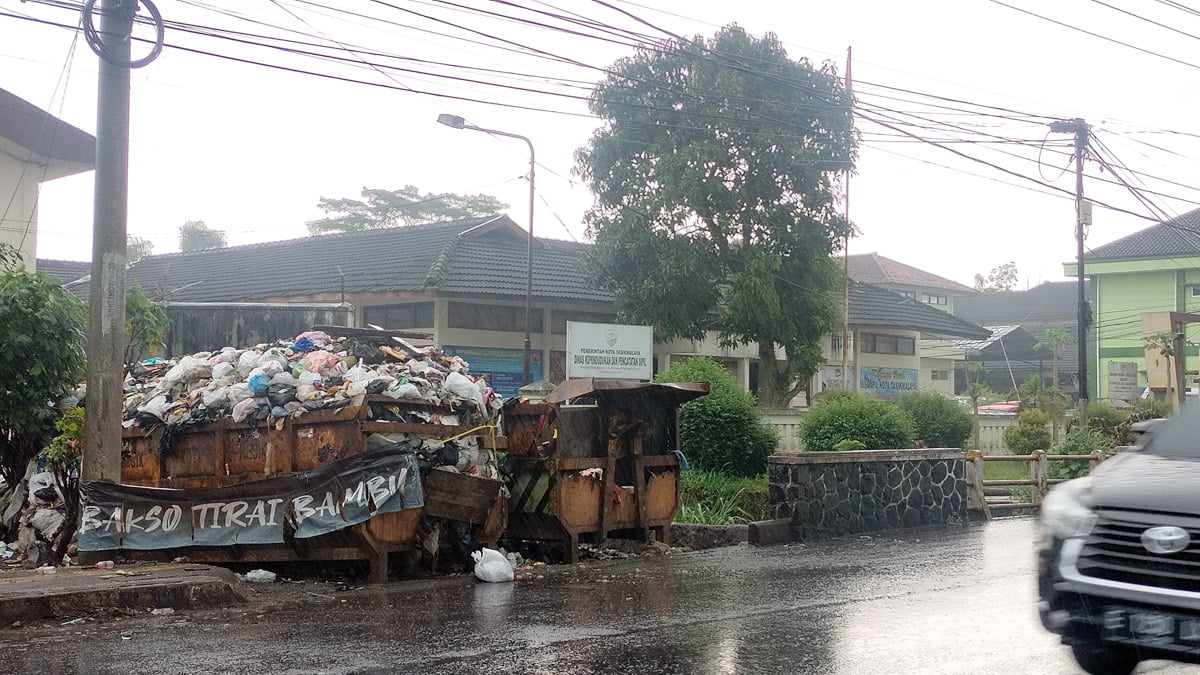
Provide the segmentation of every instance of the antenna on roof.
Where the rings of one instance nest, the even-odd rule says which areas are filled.
[[[335,266],[337,270],[340,278],[340,303],[344,304],[346,302],[345,297],[345,275],[339,264]]]

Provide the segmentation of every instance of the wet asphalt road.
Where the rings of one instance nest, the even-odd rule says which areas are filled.
[[[0,631],[0,670],[18,673],[135,673],[139,675],[214,673],[313,675],[407,673],[774,673],[1077,673],[1067,649],[1041,628],[1034,605],[1033,520],[1007,520],[982,526],[760,549],[745,547],[552,569],[541,579],[500,585],[472,584],[461,578],[429,584],[393,584],[325,597],[292,591],[288,602],[271,604],[278,584],[245,608],[97,622],[76,626]],[[1200,673],[1198,668],[1151,661],[1139,673]]]

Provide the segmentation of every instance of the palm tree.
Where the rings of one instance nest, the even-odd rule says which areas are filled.
[[[1052,388],[1059,389],[1058,357],[1059,349],[1067,345],[1075,343],[1076,337],[1065,327],[1050,327],[1044,331],[1043,340],[1035,345],[1035,349],[1050,349],[1052,357]]]

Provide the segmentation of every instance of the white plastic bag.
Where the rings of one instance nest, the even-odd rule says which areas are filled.
[[[261,569],[257,569],[249,572],[245,575],[246,582],[257,583],[270,583],[276,581],[276,574],[273,572]]]
[[[232,363],[226,362],[217,362],[212,369],[212,379],[220,379],[236,372],[236,368]]]
[[[251,350],[242,353],[238,359],[237,370],[243,378],[247,378],[252,370],[258,366],[259,354]]]
[[[394,398],[406,398],[417,399],[421,398],[421,393],[419,389],[416,385],[410,382],[408,383],[400,384],[386,392]]]
[[[475,576],[482,581],[492,583],[510,582],[514,580],[514,572],[512,566],[505,556],[498,551],[488,548],[484,548],[471,554],[476,563],[474,569]]]
[[[466,376],[457,372],[451,372],[447,377],[445,383],[445,389],[451,394],[460,398],[473,402],[477,408],[482,409],[483,405],[482,395],[474,382]]]

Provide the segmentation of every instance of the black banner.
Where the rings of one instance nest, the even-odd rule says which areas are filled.
[[[275,544],[284,542],[285,522],[296,538],[313,537],[366,521],[374,515],[424,506],[422,488],[415,456],[385,448],[356,455],[304,473],[271,478],[223,488],[184,490],[94,482],[83,482],[78,550],[90,551],[119,549],[152,550],[190,546],[229,546],[237,544]]]

